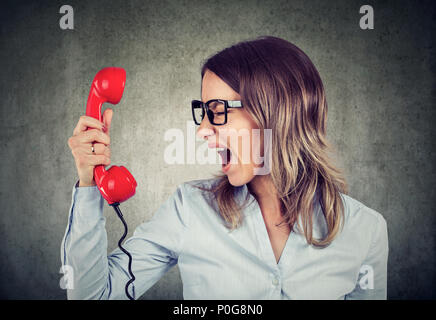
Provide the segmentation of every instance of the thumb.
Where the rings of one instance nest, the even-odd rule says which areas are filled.
[[[107,132],[109,132],[111,124],[113,114],[113,110],[109,108],[108,108],[104,111],[103,116],[103,122],[105,125],[107,129]]]

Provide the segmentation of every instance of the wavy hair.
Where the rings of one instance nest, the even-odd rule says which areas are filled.
[[[330,244],[343,226],[344,208],[340,193],[348,194],[348,187],[341,171],[333,165],[327,154],[333,149],[326,139],[327,104],[324,88],[319,73],[307,55],[295,45],[281,38],[268,36],[258,38],[237,43],[209,57],[204,63],[201,69],[202,79],[207,69],[212,71],[240,95],[243,104],[260,129],[272,129],[272,159],[270,176],[277,191],[283,213],[282,223],[287,223],[293,229],[296,224],[298,230],[304,234],[308,244],[318,247],[324,247]],[[218,205],[220,215],[230,230],[240,227],[244,218],[241,212],[243,206],[237,203],[234,197],[235,189],[225,175],[214,175],[219,178],[216,184],[208,190],[213,193]],[[319,201],[327,225],[327,233],[323,239],[316,239],[313,235],[313,200]],[[300,217],[303,230],[297,224]]]

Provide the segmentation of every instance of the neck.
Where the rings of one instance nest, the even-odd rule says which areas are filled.
[[[277,194],[276,188],[273,183],[270,175],[259,176],[254,177],[248,184],[248,188],[251,194],[255,197],[258,202],[263,214],[268,217],[273,218],[281,217],[281,207],[280,200]]]

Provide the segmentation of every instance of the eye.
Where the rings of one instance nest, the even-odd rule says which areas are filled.
[[[213,111],[216,114],[224,114],[225,108],[224,103],[223,103],[219,101],[212,101],[209,105],[209,109]]]

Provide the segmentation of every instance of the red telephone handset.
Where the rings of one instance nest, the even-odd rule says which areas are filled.
[[[135,300],[135,293],[133,287],[133,295],[130,294],[128,289],[130,284],[134,282],[135,277],[132,271],[132,257],[128,251],[121,245],[128,232],[127,225],[119,208],[119,204],[133,196],[135,193],[137,182],[127,169],[123,166],[111,166],[107,171],[103,165],[99,165],[94,168],[94,179],[99,190],[103,197],[114,209],[121,220],[125,228],[124,234],[120,239],[118,243],[119,248],[129,257],[128,269],[131,279],[126,283],[125,290],[126,296],[131,300]],[[126,77],[126,72],[123,68],[111,67],[100,69],[94,78],[88,98],[86,109],[86,115],[102,121],[101,106],[106,102],[113,104],[118,104],[122,97],[125,85]]]
[[[86,115],[102,121],[102,117],[101,108],[103,103],[108,102],[112,104],[118,104],[122,97],[125,85],[126,77],[126,72],[123,68],[113,67],[108,67],[100,70],[94,78],[88,98],[86,109]],[[116,203],[120,203],[132,197],[135,193],[137,182],[128,170],[123,166],[113,166],[106,170],[104,165],[99,165],[94,168],[94,179],[99,190],[105,200],[111,205]]]

